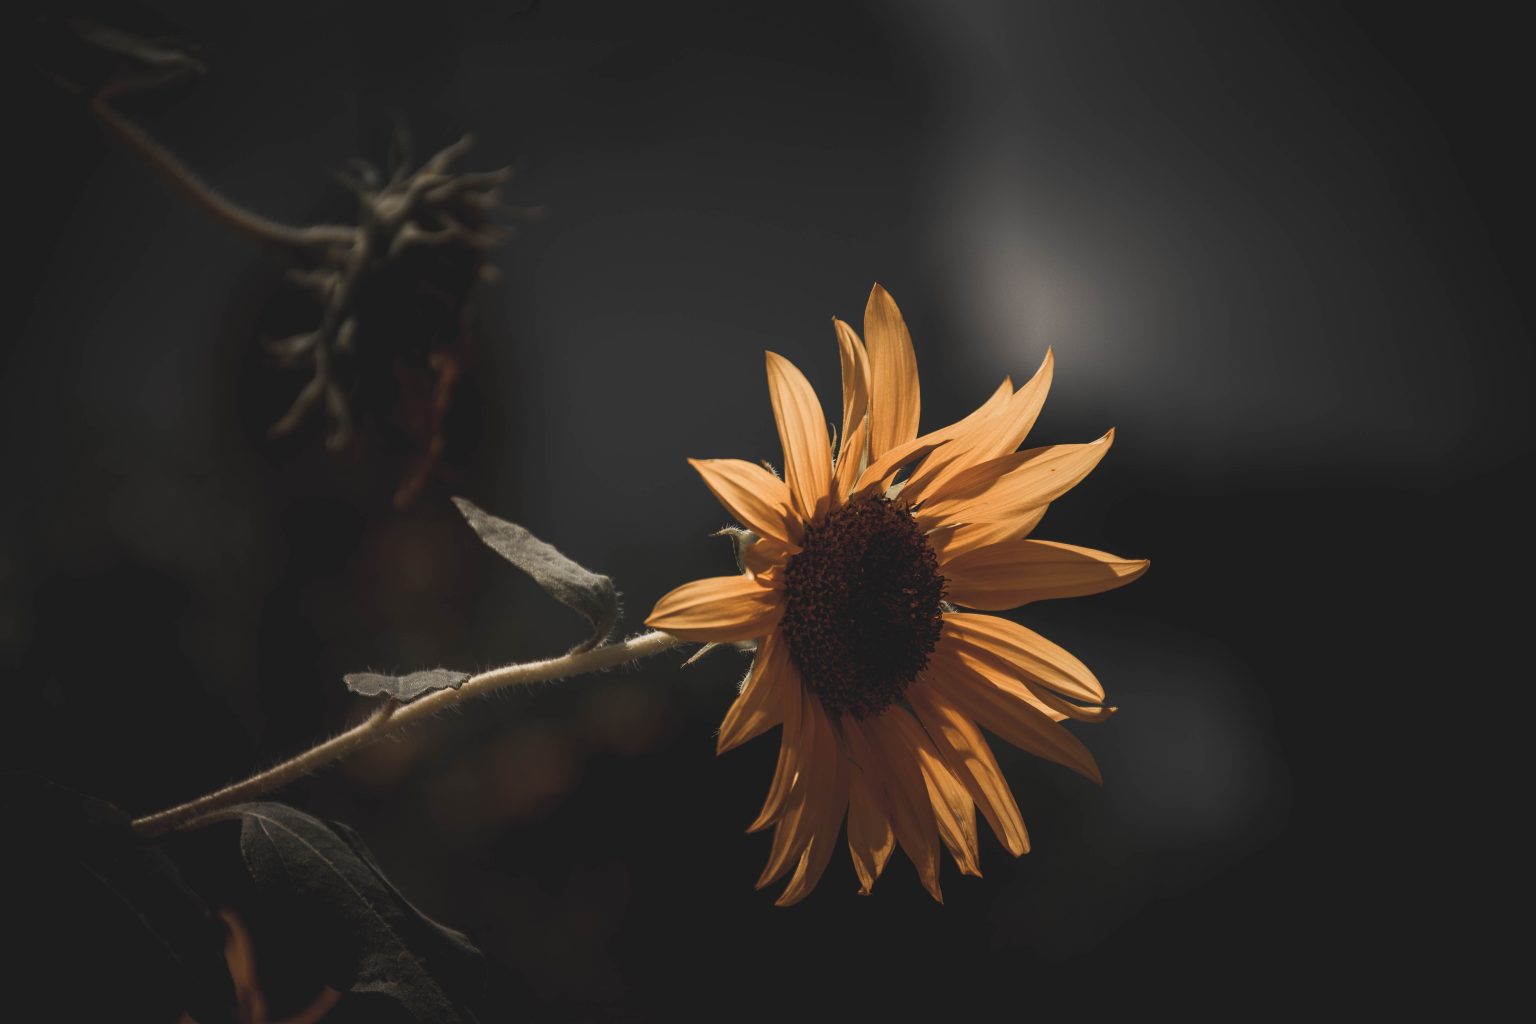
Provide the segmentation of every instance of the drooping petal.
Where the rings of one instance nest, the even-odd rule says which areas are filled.
[[[688,459],[689,463],[698,471],[709,489],[727,510],[745,527],[763,537],[785,544],[798,544],[803,530],[800,519],[792,507],[791,493],[785,483],[758,465],[735,459]]]
[[[943,568],[949,599],[959,605],[986,611],[1008,610],[1033,601],[1087,595],[1123,586],[1143,574],[1149,566],[1149,560],[1127,559],[1099,551],[1056,542],[1028,539],[998,543],[951,559]]]
[[[1017,747],[1072,769],[1097,782],[1103,782],[1093,755],[1077,738],[1038,709],[997,684],[985,666],[961,661],[948,646],[941,643],[935,650],[922,677],[945,702]]]
[[[1015,672],[1045,687],[1077,700],[1098,703],[1106,699],[1103,687],[1092,671],[1073,654],[1039,634],[1021,625],[994,615],[957,612],[943,614],[940,643],[950,639],[979,649]]]
[[[935,695],[931,686],[925,682],[908,688],[908,698],[939,751],[968,790],[1001,843],[1016,857],[1029,851],[1028,833],[1015,799],[985,738],[974,722]]]
[[[899,730],[905,743],[920,769],[940,837],[963,873],[980,877],[974,805],[970,795],[954,776],[935,748],[932,741],[912,714],[903,714],[889,719]]]
[[[781,590],[767,587],[745,575],[698,579],[674,589],[657,602],[646,622],[649,626],[685,640],[700,642],[749,640],[766,635],[778,622],[783,610],[783,594]]]
[[[781,693],[786,675],[793,672],[786,651],[786,646],[777,633],[768,633],[760,643],[746,684],[727,712],[722,722],[717,742],[717,753],[723,753],[763,733],[783,720],[784,711]]]
[[[790,906],[805,898],[820,880],[839,842],[842,822],[849,800],[849,765],[846,751],[829,719],[824,721],[826,732],[824,741],[832,748],[831,775],[811,780],[817,789],[812,806],[807,809],[808,837],[796,868],[784,890],[775,901],[775,906]]]
[[[866,307],[864,325],[870,372],[870,458],[875,459],[889,450],[916,438],[920,411],[920,393],[915,355],[908,330],[896,304],[882,286],[875,284]]]
[[[1088,444],[1058,445],[1000,456],[968,468],[934,491],[913,515],[921,527],[931,529],[954,523],[1002,522],[1056,500],[1087,476],[1103,457],[1113,442],[1113,429],[1102,438]]]
[[[802,373],[789,361],[776,353],[767,352],[766,361],[769,390],[785,460],[785,477],[795,509],[807,521],[817,518],[830,502],[831,468],[830,440],[820,404],[811,386]]]
[[[942,902],[939,873],[937,824],[921,771],[893,716],[909,714],[903,707],[895,706],[878,716],[865,720],[864,725],[873,761],[884,783],[894,832],[898,842],[916,867],[922,883],[936,901]]]
[[[937,556],[941,568],[956,556],[1004,541],[1026,538],[1039,524],[1050,506],[1043,505],[1012,520],[995,523],[962,524],[932,531],[927,534],[927,540]]]
[[[966,469],[1014,451],[1037,420],[1049,389],[1053,372],[1053,356],[1049,350],[1039,370],[1017,393],[1012,393],[994,414],[969,425],[963,421],[955,434],[953,443],[931,457],[909,482],[904,492],[910,502],[916,503],[933,494],[942,493],[947,484]]]
[[[805,760],[807,736],[804,724],[804,707],[807,699],[798,674],[791,663],[779,686],[783,725],[779,752],[769,790],[759,814],[747,828],[748,833],[756,832],[777,821],[783,814]]]
[[[894,848],[895,840],[889,813],[886,809],[883,780],[879,778],[868,742],[858,721],[850,718],[843,721],[843,728],[851,760],[851,784],[848,817],[848,844],[862,894],[869,894],[875,881],[879,878]]]
[[[756,885],[761,888],[780,878],[807,848],[818,827],[832,814],[837,798],[835,784],[843,757],[840,743],[824,710],[814,697],[806,697],[801,704],[804,758],[798,775],[794,780],[783,814],[776,823],[769,859]],[[842,797],[843,803],[834,809],[839,816],[846,805],[846,788]]]
[[[834,318],[834,326],[839,343],[843,405],[843,414],[841,434],[842,442],[838,457],[839,464],[851,458],[856,463],[863,455],[863,447],[854,440],[855,428],[865,420],[869,401],[869,375],[867,354],[863,344],[852,327],[842,320]]]

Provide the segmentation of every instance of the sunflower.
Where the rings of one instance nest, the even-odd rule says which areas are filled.
[[[963,873],[979,876],[976,809],[1014,857],[1028,852],[1029,839],[1016,802],[981,729],[1100,782],[1094,758],[1061,721],[1099,721],[1113,712],[1090,669],[1060,646],[1012,621],[988,614],[1044,599],[1090,594],[1129,583],[1150,563],[1029,536],[1050,504],[1087,476],[1111,446],[1113,430],[1095,442],[1016,450],[1040,413],[1053,374],[1051,353],[1031,380],[1016,391],[1008,379],[972,415],[941,429],[919,436],[919,384],[912,341],[896,304],[877,283],[865,309],[864,342],[847,323],[833,319],[841,356],[843,416],[836,452],[817,397],[801,371],[773,351],[766,354],[769,392],[783,449],[783,479],[759,465],[735,459],[689,460],[716,497],[739,522],[740,574],[692,581],[661,597],[646,622],[689,642],[757,642],[753,666],[719,730],[719,753],[782,726],[778,759],[765,804],[748,831],[775,826],[771,850],[758,889],[794,871],[776,903],[793,905],[814,889],[832,856],[846,815],[848,844],[862,893],[868,893],[898,842],[937,901],[941,840]]]

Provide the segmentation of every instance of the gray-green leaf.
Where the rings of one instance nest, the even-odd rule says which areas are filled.
[[[592,635],[578,649],[588,649],[607,639],[618,619],[618,595],[611,578],[590,572],[520,526],[491,515],[464,498],[455,497],[453,501],[468,523],[488,546],[527,574],[549,594],[584,616],[592,626]]]
[[[356,673],[343,676],[347,687],[355,693],[365,696],[389,696],[402,703],[407,703],[427,693],[448,688],[457,688],[471,677],[466,673],[443,669],[435,669],[414,672],[403,676],[394,676],[371,673]]]
[[[479,998],[485,980],[481,953],[461,934],[432,921],[415,908],[385,878],[354,831],[331,825],[283,804],[254,803],[232,808],[241,818],[240,851],[258,891],[269,906],[282,907],[301,918],[294,921],[330,961],[319,966],[352,998],[379,999],[394,1003],[414,1020],[431,1024],[465,1024],[475,1019],[465,1004]]]

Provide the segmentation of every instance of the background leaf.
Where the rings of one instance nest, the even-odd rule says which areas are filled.
[[[435,669],[414,672],[403,676],[394,676],[371,673],[356,673],[343,676],[349,690],[364,696],[389,696],[402,703],[407,703],[426,693],[447,688],[457,688],[470,678],[470,674],[444,669]]]
[[[474,1020],[465,1005],[478,999],[485,983],[482,955],[465,936],[429,919],[407,901],[384,876],[359,836],[347,826],[329,824],[288,806],[275,803],[251,803],[232,809],[241,819],[240,850],[259,895],[285,905],[307,942],[327,960],[323,967],[332,986],[352,996],[369,996],[387,1001],[424,1024],[456,1024]]]
[[[6,922],[13,936],[26,938],[12,946],[24,966],[13,975],[24,991],[7,990],[8,1005],[27,1006],[26,986],[37,986],[32,1019],[123,1019],[124,1006],[169,1021],[189,1012],[202,1024],[233,1020],[234,990],[223,956],[224,930],[202,899],[186,885],[174,863],[159,848],[133,834],[128,816],[109,804],[29,774],[8,773],[0,777],[0,810],[7,824],[7,868],[3,873]],[[115,1007],[114,1018],[99,1017],[102,1007]]]
[[[577,649],[588,649],[608,638],[618,618],[618,596],[612,580],[606,576],[592,573],[518,525],[489,514],[464,498],[454,496],[453,501],[469,524],[486,544],[531,577],[549,594],[586,617],[592,626],[592,636]]]

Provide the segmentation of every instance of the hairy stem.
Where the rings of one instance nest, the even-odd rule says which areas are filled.
[[[403,705],[391,701],[360,723],[301,754],[243,780],[187,802],[134,820],[133,829],[148,838],[199,824],[229,806],[255,799],[333,762],[391,732],[466,701],[503,688],[561,679],[630,663],[661,652],[685,642],[664,632],[650,632],[633,638],[545,660],[505,666],[476,675],[457,688],[440,690]]]

